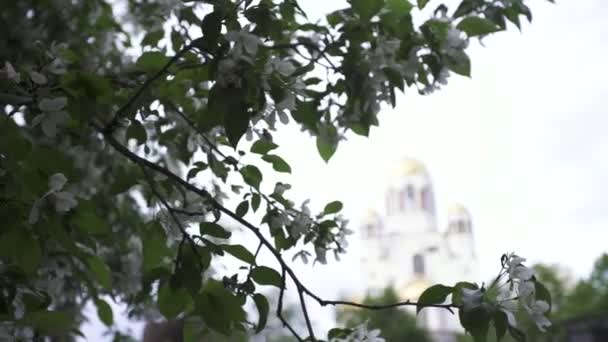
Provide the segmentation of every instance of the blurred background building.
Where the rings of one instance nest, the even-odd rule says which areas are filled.
[[[440,283],[448,286],[463,280],[477,281],[478,263],[475,253],[471,214],[464,206],[457,204],[451,206],[448,211],[446,229],[439,229],[437,219],[432,179],[424,164],[414,159],[404,159],[398,163],[390,173],[387,186],[385,207],[383,212],[372,210],[368,213],[361,229],[361,246],[362,286],[367,289],[369,295],[377,295],[387,287],[394,288],[401,300],[416,300],[423,291],[430,286]],[[422,311],[418,317],[418,325],[430,332],[434,341],[440,342],[455,341],[457,333],[463,333],[457,317],[446,310],[429,308]]]

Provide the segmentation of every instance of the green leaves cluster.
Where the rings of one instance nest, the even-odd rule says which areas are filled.
[[[397,104],[397,92],[412,88],[425,95],[443,86],[450,72],[470,76],[472,64],[465,51],[470,37],[481,37],[506,29],[508,21],[520,27],[519,17],[532,17],[524,1],[463,0],[452,15],[443,4],[432,11],[429,1],[385,0],[352,0],[349,7],[330,13],[319,23],[310,22],[297,1],[181,1],[126,1],[129,18],[116,19],[110,1],[77,1],[68,8],[57,9],[56,1],[42,0],[32,9],[28,2],[11,2],[0,8],[0,16],[10,21],[0,47],[0,109],[0,274],[0,321],[18,329],[31,327],[41,334],[74,335],[81,317],[75,303],[92,300],[102,321],[110,327],[115,321],[108,297],[124,303],[135,317],[153,306],[167,318],[187,316],[218,332],[245,331],[248,303],[258,308],[257,332],[263,330],[271,307],[257,287],[285,288],[284,270],[257,264],[257,253],[241,244],[223,222],[228,216],[259,238],[270,238],[264,245],[278,254],[303,246],[295,254],[305,260],[314,253],[315,261],[326,263],[326,253],[345,253],[342,242],[349,233],[339,200],[331,202],[314,214],[306,202],[299,205],[289,198],[289,183],[271,183],[260,165],[267,164],[277,173],[288,177],[294,156],[283,156],[273,134],[289,122],[312,136],[321,158],[328,163],[348,134],[368,135],[382,106]],[[246,265],[233,274],[215,274],[214,265],[218,257],[233,257]],[[447,287],[427,292],[421,305],[441,302],[450,294]],[[49,178],[59,173],[69,181],[65,189],[49,192]],[[260,226],[248,224],[253,213],[262,217]],[[13,310],[18,304],[24,307],[23,317]],[[429,10],[431,17],[415,20]]]

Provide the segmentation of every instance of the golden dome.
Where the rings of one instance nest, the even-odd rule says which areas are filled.
[[[425,290],[433,285],[430,281],[422,277],[418,277],[411,281],[404,286],[399,292],[400,297],[404,300],[417,300],[424,290]]]
[[[470,214],[467,208],[460,204],[456,203],[451,205],[448,209],[448,215],[451,216],[459,216],[464,215],[469,216]]]
[[[378,221],[380,216],[376,210],[372,209],[367,209],[363,217],[363,222],[368,223],[374,223]]]
[[[392,175],[396,177],[400,177],[421,174],[428,174],[427,170],[424,164],[417,160],[413,159],[404,159],[396,164],[392,171]]]

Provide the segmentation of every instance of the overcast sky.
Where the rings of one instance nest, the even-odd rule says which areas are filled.
[[[447,207],[456,201],[469,207],[473,217],[476,245],[481,267],[481,281],[495,274],[501,253],[514,250],[533,262],[558,263],[569,268],[575,276],[585,276],[591,269],[594,259],[607,250],[608,232],[608,145],[608,94],[606,57],[608,48],[608,24],[605,20],[608,2],[600,0],[560,0],[556,6],[540,0],[532,0],[531,5],[534,15],[533,25],[524,25],[522,34],[515,29],[485,39],[483,48],[474,42],[470,51],[473,67],[471,80],[453,74],[447,87],[427,97],[420,97],[413,89],[399,97],[397,108],[384,110],[380,116],[380,127],[372,130],[369,139],[350,136],[327,165],[319,157],[313,140],[292,127],[277,136],[280,152],[292,166],[293,172],[287,179],[294,187],[293,192],[299,198],[310,198],[319,206],[335,198],[345,203],[344,211],[356,228],[367,207],[383,209],[383,180],[392,164],[403,157],[412,157],[426,163],[434,183],[440,224],[444,226]],[[331,262],[329,266],[297,266],[305,283],[326,297],[334,297],[356,287],[358,279],[356,236],[350,253],[342,263]],[[313,17],[340,6],[338,1],[307,0],[300,2]]]

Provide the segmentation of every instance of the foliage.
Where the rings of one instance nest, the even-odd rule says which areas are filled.
[[[564,325],[568,320],[589,317],[608,312],[608,280],[605,276],[608,271],[608,254],[604,254],[596,260],[593,270],[589,276],[574,282],[556,265],[537,264],[533,266],[536,279],[544,284],[551,294],[552,306],[550,317],[554,323],[544,334],[538,331],[534,322],[529,319],[522,313],[515,313],[519,323],[519,327],[527,336],[527,341],[534,342],[563,341],[565,337]],[[472,341],[471,337],[461,336],[461,342]],[[488,341],[496,341],[496,337],[490,333]],[[512,338],[506,337],[504,341],[517,341]]]
[[[327,252],[337,256],[345,251],[349,231],[337,200],[314,214],[306,202],[298,204],[288,198],[289,183],[272,183],[273,174],[261,171],[259,165],[267,164],[280,173],[291,173],[289,159],[279,155],[273,133],[291,121],[315,138],[320,156],[328,162],[348,133],[367,135],[384,103],[396,106],[396,91],[411,87],[426,95],[444,85],[450,72],[470,76],[472,66],[465,51],[470,37],[482,37],[506,29],[508,21],[520,27],[520,15],[532,19],[524,0],[500,1],[464,0],[452,14],[441,4],[419,25],[429,1],[386,0],[350,1],[350,7],[328,14],[323,22],[311,23],[295,0],[228,1],[71,1],[13,1],[0,9],[7,33],[0,46],[3,67],[0,77],[0,206],[0,319],[10,334],[27,338],[79,335],[80,310],[88,302],[95,303],[101,320],[110,326],[114,318],[104,299],[108,296],[129,306],[131,316],[162,314],[165,318],[184,317],[204,322],[205,329],[217,333],[261,331],[270,308],[263,301],[265,287],[279,288],[277,315],[298,340],[304,340],[282,316],[282,299],[289,283],[296,290],[309,339],[316,338],[306,307],[306,297],[323,305],[344,303],[324,300],[308,289],[282,256],[293,251],[304,260],[313,254],[316,262],[327,263]],[[254,251],[240,243],[228,244],[230,220],[244,228],[260,243]],[[229,255],[245,265],[233,274],[215,274],[211,265]],[[259,265],[256,256],[263,247],[278,261],[276,265]],[[119,17],[112,8],[118,3],[128,10]],[[250,223],[254,211],[263,217],[260,224]],[[258,309],[252,319],[248,308],[252,305]],[[460,304],[445,304],[456,309]]]

